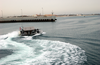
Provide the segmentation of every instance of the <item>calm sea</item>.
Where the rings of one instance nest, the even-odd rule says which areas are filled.
[[[75,17],[57,17],[57,18],[56,22],[36,22],[18,23],[0,23],[0,65],[100,65],[100,16],[84,16],[86,17],[81,16],[77,16]],[[33,37],[32,36],[20,37],[18,36],[19,32],[19,27],[22,27],[20,26],[26,27],[30,27],[35,26],[33,27],[38,28],[46,32],[47,33],[41,36]]]

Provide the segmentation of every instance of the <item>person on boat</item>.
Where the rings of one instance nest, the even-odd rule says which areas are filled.
[[[24,33],[23,27],[20,27],[21,34],[22,33]]]
[[[32,35],[35,35],[36,34],[34,29],[32,32]]]
[[[40,33],[39,29],[37,29],[37,33]]]

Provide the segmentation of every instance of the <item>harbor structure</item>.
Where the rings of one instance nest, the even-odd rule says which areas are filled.
[[[10,23],[19,22],[55,22],[55,20],[57,20],[55,16],[17,16],[19,17],[16,16],[14,17],[10,17],[4,18],[0,18],[0,23],[7,23],[12,22]]]

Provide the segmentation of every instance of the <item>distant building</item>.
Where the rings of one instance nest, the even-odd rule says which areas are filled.
[[[34,15],[33,16],[33,17],[37,17],[39,15],[36,14]]]
[[[50,14],[46,14],[43,16],[55,16],[57,15]]]

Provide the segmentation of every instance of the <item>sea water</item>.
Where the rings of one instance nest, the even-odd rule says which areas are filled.
[[[100,57],[100,51],[99,53],[100,47],[100,28],[99,30],[100,24],[100,16],[88,16],[84,17],[80,16],[81,17],[57,17],[57,21],[55,22],[42,22],[20,23],[1,23],[0,26],[0,65],[99,65]],[[33,36],[20,37],[19,34],[19,28],[20,26],[24,26],[26,27],[33,26],[36,28],[38,28],[46,32],[47,33],[41,36],[39,36],[31,37]]]

